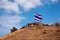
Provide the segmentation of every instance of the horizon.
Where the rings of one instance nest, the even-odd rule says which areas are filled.
[[[47,24],[52,24],[56,22],[59,22],[60,24],[60,0],[0,0],[0,36],[4,35],[8,33],[10,33],[10,29],[13,27],[15,27],[20,28],[28,23],[35,22],[36,22],[34,19],[34,14],[35,12],[42,15],[43,21],[42,19],[42,23]]]

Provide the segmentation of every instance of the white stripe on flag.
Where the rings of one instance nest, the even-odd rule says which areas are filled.
[[[34,19],[40,22],[43,21],[35,17]]]
[[[42,16],[35,13],[34,15],[38,16],[38,17],[42,18]]]

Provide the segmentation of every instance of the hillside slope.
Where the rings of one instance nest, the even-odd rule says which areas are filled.
[[[42,28],[30,27],[31,28],[28,27],[18,30],[14,32],[1,37],[0,36],[0,40],[60,40],[60,27],[51,26],[47,27],[49,26],[43,26]]]

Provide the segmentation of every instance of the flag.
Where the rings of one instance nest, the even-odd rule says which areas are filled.
[[[39,22],[43,21],[42,20],[42,15],[35,13],[34,15],[34,19]]]

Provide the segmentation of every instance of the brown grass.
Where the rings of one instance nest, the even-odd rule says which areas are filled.
[[[14,32],[1,37],[0,36],[0,40],[60,40],[60,27],[58,28],[55,26],[44,26],[41,28],[34,28],[36,27],[28,28],[28,27],[18,30]]]

